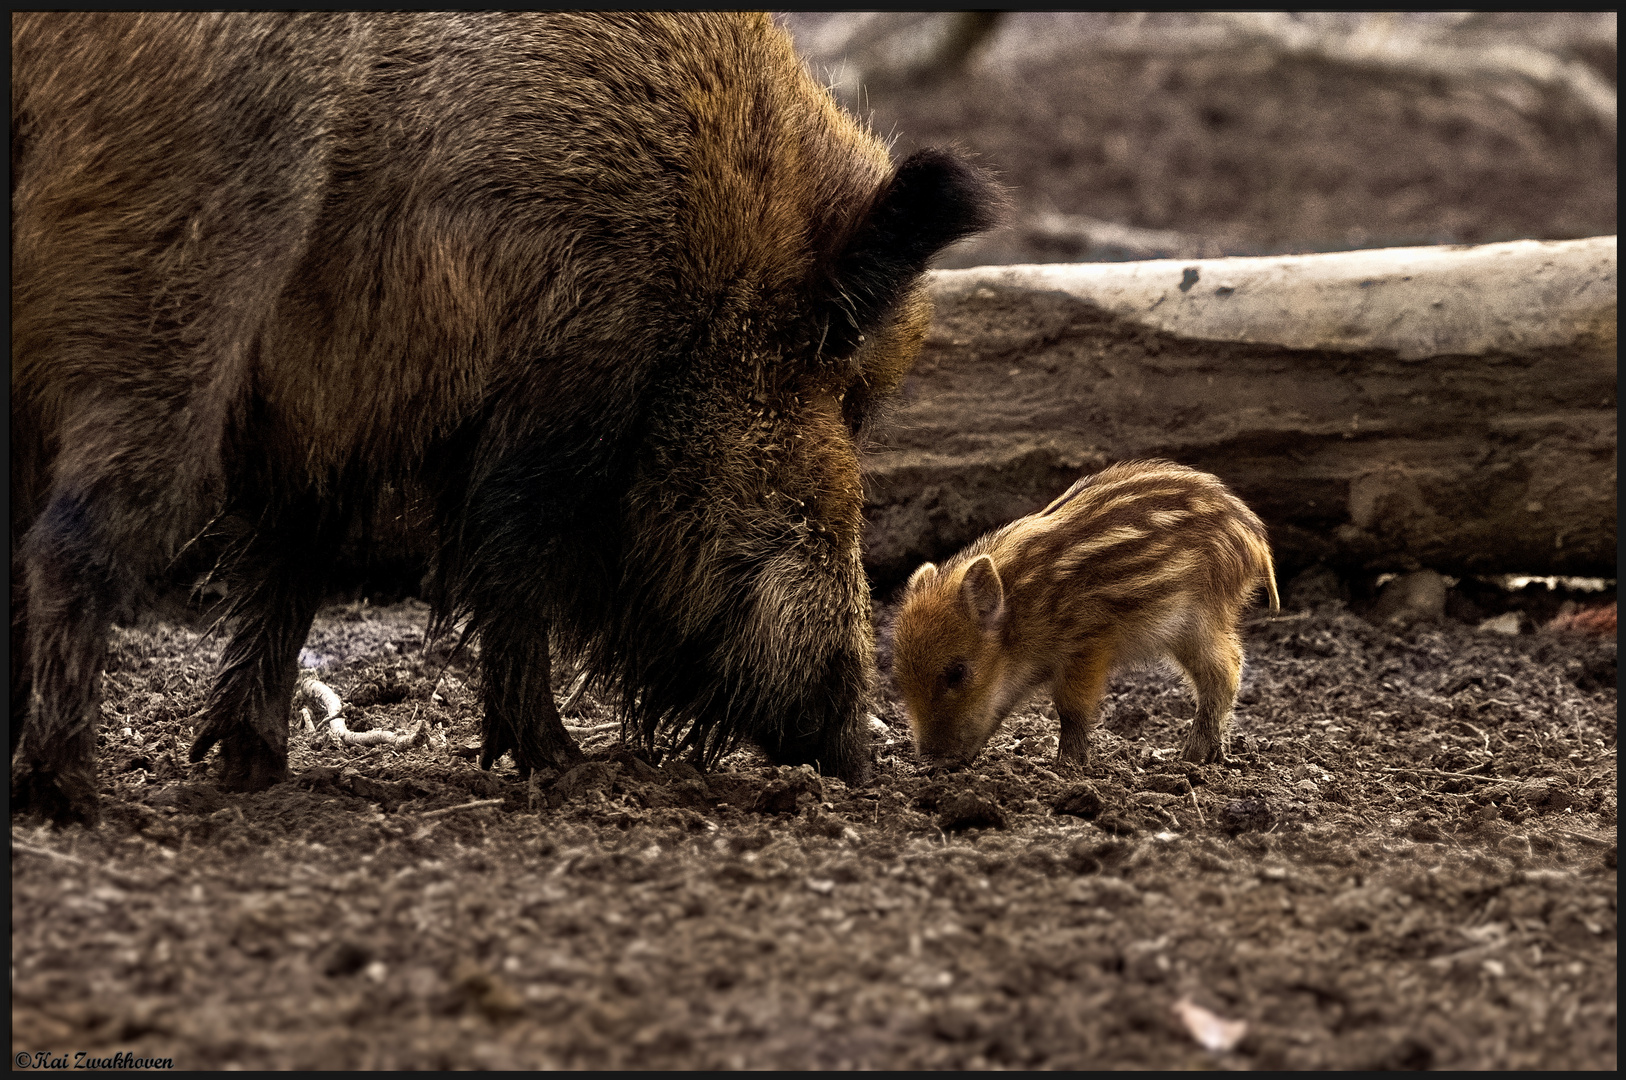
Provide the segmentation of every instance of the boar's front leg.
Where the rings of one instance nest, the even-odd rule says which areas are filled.
[[[550,654],[546,624],[529,617],[512,616],[479,620],[485,710],[482,728],[481,768],[487,769],[506,752],[510,751],[521,776],[529,776],[532,771],[549,767],[562,769],[581,761],[583,756],[564,727],[552,695]]]
[[[338,520],[323,522],[321,511],[307,507],[278,515],[277,521],[256,533],[236,560],[228,580],[228,601],[234,626],[190,754],[190,760],[199,762],[218,741],[221,745],[220,785],[231,790],[258,791],[286,779],[291,698],[298,678],[298,658],[324,594],[328,569],[336,554],[344,528]]]
[[[14,814],[37,813],[58,824],[77,822],[93,825],[99,820],[98,787],[95,764],[96,726],[108,635],[113,619],[129,605],[131,572],[117,557],[122,551],[105,537],[109,521],[127,520],[115,505],[64,492],[57,495],[26,534],[13,564],[12,727],[11,807]]]

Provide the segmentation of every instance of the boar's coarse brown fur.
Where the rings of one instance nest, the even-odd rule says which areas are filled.
[[[509,751],[523,773],[579,756],[550,698],[550,645],[586,664],[647,740],[662,732],[710,759],[745,737],[777,759],[860,780],[869,760],[863,712],[873,679],[869,599],[859,560],[859,438],[876,402],[899,385],[930,318],[918,276],[938,249],[989,224],[992,188],[977,170],[943,151],[921,151],[894,168],[882,144],[831,103],[766,16],[726,14],[48,14],[13,16],[12,807],[62,820],[95,820],[94,728],[107,631],[203,549],[227,586],[232,630],[191,756],[221,745],[221,780],[236,788],[264,787],[286,775],[288,710],[298,659],[338,544],[393,491],[425,508],[437,542],[434,603],[441,624],[467,617],[480,642],[485,704],[483,764]]]

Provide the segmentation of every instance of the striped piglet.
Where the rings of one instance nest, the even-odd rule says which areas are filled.
[[[1172,659],[1189,679],[1197,700],[1197,714],[1182,755],[1193,762],[1221,761],[1243,662],[1238,619],[1259,583],[1266,585],[1272,610],[1279,609],[1271,552],[1263,524],[1217,477],[1165,461],[1120,463],[1079,481],[1043,510],[986,535],[941,565],[926,563],[910,577],[895,630],[893,664],[919,753],[928,760],[961,764],[975,758],[1008,713],[1048,683],[1061,720],[1059,758],[1087,766],[1089,741],[1108,676],[1114,669],[1161,659]]]

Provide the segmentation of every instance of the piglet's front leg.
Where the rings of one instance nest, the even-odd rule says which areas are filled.
[[[1053,683],[1052,693],[1061,722],[1058,762],[1088,768],[1090,757],[1090,734],[1096,724],[1110,669],[1112,657],[1110,651],[1100,650],[1075,659],[1067,665]]]

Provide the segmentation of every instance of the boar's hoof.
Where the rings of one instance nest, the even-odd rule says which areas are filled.
[[[11,811],[14,818],[38,816],[59,826],[78,824],[93,827],[99,823],[99,800],[93,772],[78,770],[55,773],[37,763],[21,763],[24,767],[12,769]]]
[[[262,790],[287,779],[287,755],[272,748],[253,730],[219,730],[225,725],[212,720],[205,722],[189,753],[189,759],[194,762],[202,760],[217,740],[221,743],[220,766],[216,782],[222,789],[243,792]]]
[[[520,777],[528,777],[533,771],[550,768],[563,772],[585,760],[585,756],[561,725],[557,733],[533,730],[521,733],[515,730],[514,725],[500,722],[493,724],[488,720],[482,743],[480,767],[487,770],[505,753],[511,753]]]
[[[1087,735],[1081,739],[1064,735],[1059,744],[1055,761],[1056,766],[1082,770],[1089,769],[1091,762],[1091,745]]]
[[[811,732],[788,736],[781,734],[762,741],[762,747],[777,765],[812,765],[820,774],[839,778],[850,787],[860,787],[868,783],[872,772],[873,760],[872,737],[868,725],[856,711],[847,720],[833,721]]]

